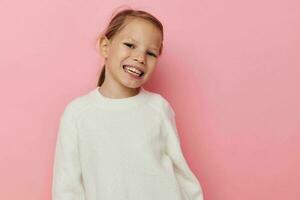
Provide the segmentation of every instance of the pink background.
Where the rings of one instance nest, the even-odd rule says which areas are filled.
[[[206,200],[300,200],[300,96],[299,87],[300,59],[300,3],[295,0],[257,0],[241,1],[237,0],[163,1],[133,1],[33,0],[24,1],[2,0],[0,4],[0,21],[1,29],[0,46],[1,132],[0,155],[0,199],[19,200],[50,200],[51,194],[52,166],[59,118],[65,105],[73,98],[86,92],[95,87],[103,61],[95,47],[96,37],[104,28],[114,9],[121,5],[128,5],[138,9],[145,9],[159,18],[165,26],[165,49],[152,78],[144,88],[163,94],[175,109],[184,154],[191,168],[201,182]]]

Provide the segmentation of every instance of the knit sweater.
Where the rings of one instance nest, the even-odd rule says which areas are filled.
[[[104,96],[97,87],[88,92],[71,100],[66,106],[61,116],[56,143],[52,182],[52,200],[203,200],[203,194],[200,184],[188,165],[182,152],[175,121],[175,113],[169,102],[160,94],[149,91],[142,87],[137,95],[124,98],[112,98]]]

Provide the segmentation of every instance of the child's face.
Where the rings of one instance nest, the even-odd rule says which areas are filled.
[[[106,73],[105,81],[118,87],[117,85],[129,88],[137,88],[144,84],[150,77],[155,68],[159,54],[159,49],[162,42],[162,36],[160,30],[154,25],[152,23],[140,18],[133,18],[120,31],[109,40],[105,36],[101,41],[101,54],[105,57]],[[123,65],[131,65],[143,71],[143,73],[141,77],[131,74]]]

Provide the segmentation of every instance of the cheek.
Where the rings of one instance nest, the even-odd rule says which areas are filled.
[[[110,47],[109,52],[109,56],[111,60],[119,59],[121,57],[126,53],[126,49],[120,45],[114,44]]]
[[[121,60],[123,56],[123,52],[119,50],[111,50],[107,61],[112,65],[120,65],[120,60]]]
[[[156,69],[157,59],[152,59],[154,60],[149,60],[148,65],[148,71],[150,72],[154,71],[155,67]]]
[[[149,67],[154,68],[155,67],[157,63],[157,59],[151,58],[148,60],[148,63]]]

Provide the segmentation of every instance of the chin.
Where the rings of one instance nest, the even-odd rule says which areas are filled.
[[[123,83],[123,84],[125,87],[133,89],[141,87],[143,84],[144,83],[138,83],[138,84],[133,82],[129,83],[131,82],[125,82],[127,83]]]
[[[131,88],[137,88],[144,84],[144,80],[136,81],[137,80],[132,80],[125,78],[127,79],[121,79],[120,83],[126,87]]]
[[[135,85],[129,84],[124,85],[128,88],[135,89],[139,88],[143,85],[138,84],[140,85],[133,84]]]

